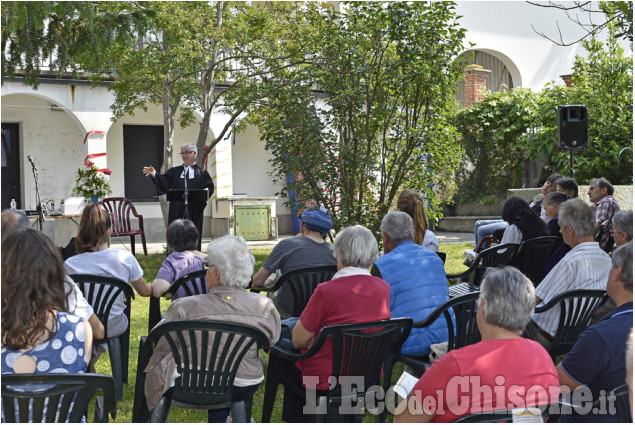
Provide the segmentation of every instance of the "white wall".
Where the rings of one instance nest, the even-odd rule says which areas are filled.
[[[571,74],[575,56],[584,54],[584,49],[579,43],[569,47],[561,47],[535,33],[531,26],[555,39],[559,38],[556,21],[560,26],[565,41],[574,41],[582,35],[581,28],[566,18],[564,12],[553,9],[543,8],[519,1],[458,1],[457,14],[464,16],[458,21],[467,30],[466,41],[475,43],[474,49],[497,51],[507,56],[519,69],[523,86],[538,90],[542,89],[547,82],[554,81],[563,84],[560,75]],[[598,14],[596,19],[598,23],[603,16]],[[629,51],[628,43],[622,45]],[[580,16],[581,20],[587,17]]]
[[[265,150],[265,142],[260,140],[258,136],[258,129],[254,126],[248,125],[246,129],[236,135],[236,141],[232,148],[233,188],[233,193],[245,193],[249,197],[267,197],[274,196],[281,189],[280,185],[274,183],[274,177],[269,174],[272,168],[269,162],[272,157],[271,153]],[[289,214],[289,209],[283,206],[285,199],[278,198],[276,206],[278,215],[282,215]]]
[[[20,145],[21,197],[23,201],[23,206],[29,209],[34,209],[36,205],[35,186],[30,164],[27,160],[27,156],[32,156],[38,169],[40,197],[43,202],[52,199],[58,206],[61,199],[69,196],[75,184],[74,177],[76,170],[82,166],[84,157],[83,140],[85,135],[76,122],[66,111],[51,111],[51,102],[33,95],[8,95],[2,97],[2,114],[1,118],[3,123],[18,123],[20,127]]]

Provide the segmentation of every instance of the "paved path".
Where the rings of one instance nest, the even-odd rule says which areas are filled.
[[[473,233],[443,232],[436,232],[435,234],[440,243],[473,243],[474,239]],[[247,244],[252,249],[272,249],[279,241],[248,241]],[[166,245],[164,241],[159,243],[147,243],[148,253],[164,253]],[[130,238],[125,237],[121,239],[125,243],[125,247],[115,238],[111,238],[111,247],[117,249],[130,249]],[[206,251],[206,245],[210,242],[211,238],[203,238],[202,245],[204,253]],[[141,244],[137,243],[135,249],[137,254],[143,252]],[[292,235],[281,235],[279,239],[284,239],[294,236]]]

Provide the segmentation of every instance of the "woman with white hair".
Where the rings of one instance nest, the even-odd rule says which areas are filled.
[[[332,280],[318,285],[293,330],[292,334],[293,346],[303,352],[308,349],[316,336],[324,326],[352,323],[361,323],[391,318],[390,305],[390,285],[381,279],[370,275],[369,269],[378,256],[378,247],[374,235],[367,229],[359,224],[342,230],[337,234],[334,244],[334,252],[337,260],[338,272],[334,275]],[[290,361],[285,366],[286,376],[300,383],[303,376],[318,376],[317,391],[329,388],[328,378],[332,369],[332,344],[328,340],[317,354],[297,363],[297,367]],[[304,422],[306,419],[302,413],[304,401],[285,388],[282,419],[287,422]]]
[[[280,334],[280,317],[272,301],[263,295],[246,291],[254,268],[255,260],[242,237],[228,235],[214,240],[208,244],[207,262],[202,265],[207,272],[206,279],[209,292],[205,294],[181,298],[172,302],[166,313],[165,322],[184,319],[210,320],[240,323],[258,328],[267,336],[272,345],[278,341]],[[168,344],[163,338],[158,344],[144,372],[147,373],[145,391],[148,407],[152,411],[163,397],[171,401],[170,380],[176,367]],[[238,371],[233,388],[232,401],[242,401],[251,398],[264,378],[263,360],[254,345],[246,355]],[[225,422],[229,412],[229,408],[208,411],[208,422]]]
[[[533,314],[535,305],[535,292],[531,281],[515,268],[509,266],[501,269],[491,269],[480,284],[481,291],[478,301],[477,324],[482,338],[481,342],[451,351],[433,363],[420,379],[408,396],[397,409],[394,416],[395,422],[450,422],[464,415],[511,408],[541,405],[557,402],[560,392],[558,376],[554,364],[546,350],[539,343],[520,337]]]
[[[163,174],[158,174],[152,164],[141,169],[146,176],[151,176],[159,195],[165,194],[171,190],[197,190],[206,189],[210,198],[214,191],[214,185],[211,177],[208,172],[200,167],[196,163],[197,150],[196,145],[190,143],[184,143],[180,149],[180,153],[183,164],[170,168]],[[197,248],[200,252],[201,245],[203,214],[205,208],[207,204],[207,198],[203,201],[198,201],[194,199],[194,194],[191,192],[188,204],[188,212],[185,211],[185,200],[170,201],[168,217],[168,225],[173,221],[180,218],[182,219],[189,218],[196,226],[199,232],[199,239]]]

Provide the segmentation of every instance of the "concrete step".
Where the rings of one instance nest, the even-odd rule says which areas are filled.
[[[476,221],[481,220],[489,220],[500,219],[500,216],[457,216],[455,217],[445,217],[440,220],[437,226],[438,229],[443,232],[463,232],[474,233],[474,225]]]

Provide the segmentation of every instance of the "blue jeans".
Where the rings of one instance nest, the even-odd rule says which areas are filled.
[[[477,247],[483,237],[493,234],[496,230],[505,230],[509,225],[505,220],[499,219],[497,220],[480,220],[476,221],[474,226],[475,240],[475,247]]]

